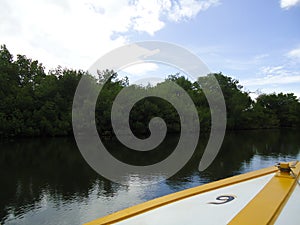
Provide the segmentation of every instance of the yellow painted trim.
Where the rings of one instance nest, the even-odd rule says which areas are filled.
[[[124,220],[128,218],[148,211],[173,202],[202,193],[217,189],[222,187],[227,186],[238,183],[258,177],[266,175],[272,173],[274,173],[279,170],[275,167],[267,168],[251,172],[235,176],[217,181],[206,184],[185,190],[171,194],[158,198],[128,208],[109,215],[103,217],[87,223],[83,225],[106,225],[115,223]]]
[[[242,225],[265,224],[274,224],[276,220],[294,189],[297,184],[297,179],[299,178],[300,170],[300,162],[292,169],[296,176],[296,180],[290,173],[286,172],[278,172],[265,186],[236,216],[230,221],[228,225],[237,225],[244,224]]]

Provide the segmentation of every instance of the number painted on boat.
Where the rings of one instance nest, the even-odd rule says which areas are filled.
[[[219,196],[215,199],[219,201],[212,202],[208,202],[208,204],[217,204],[215,205],[224,204],[230,202],[236,198],[236,196],[232,195],[223,195]]]

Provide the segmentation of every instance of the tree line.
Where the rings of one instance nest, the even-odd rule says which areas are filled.
[[[120,91],[125,87],[131,87],[138,92],[149,91],[154,91],[157,87],[165,85],[169,82],[174,82],[183,88],[193,101],[197,110],[202,130],[209,131],[210,127],[211,114],[208,102],[201,87],[201,83],[209,82],[212,76],[216,78],[222,90],[226,104],[227,116],[227,130],[291,127],[300,127],[300,101],[293,93],[265,94],[259,95],[255,101],[250,98],[249,93],[244,91],[238,81],[221,73],[215,73],[199,78],[198,82],[193,82],[180,74],[170,75],[165,81],[154,86],[144,86],[130,85],[127,78],[119,78],[116,72],[107,70],[99,72],[97,79],[84,71],[58,67],[47,72],[42,64],[23,55],[17,55],[16,60],[4,44],[0,48],[0,137],[37,136],[61,136],[72,135],[72,104],[76,88],[82,76],[90,76],[98,86],[106,79],[108,79],[101,91],[99,100],[96,105],[96,121],[99,134],[112,136],[113,132],[110,115],[113,102]],[[169,133],[180,133],[180,118],[173,106],[165,100],[155,97],[149,97],[141,100],[135,104],[131,111],[129,120],[132,131],[138,136],[149,134],[148,125],[152,117],[162,117],[167,125]]]

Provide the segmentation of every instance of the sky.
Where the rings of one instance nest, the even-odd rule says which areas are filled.
[[[261,93],[294,93],[300,98],[300,0],[151,0],[4,0],[0,0],[0,44],[5,44],[12,54],[23,54],[30,58],[39,60],[48,69],[54,69],[59,65],[63,67],[86,70],[99,58],[110,51],[125,44],[149,40],[164,41],[176,44],[187,49],[198,56],[208,67],[213,72],[221,72],[238,80],[244,86],[243,90],[251,92],[253,97]],[[160,68],[154,62],[127,68],[126,72],[137,77],[149,73],[161,73]]]

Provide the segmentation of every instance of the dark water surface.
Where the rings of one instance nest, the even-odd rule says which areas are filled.
[[[0,142],[0,174],[1,178],[0,189],[0,224],[30,224],[34,225],[65,224],[80,224],[121,209],[160,196],[230,176],[274,165],[278,161],[300,160],[300,130],[283,129],[283,130],[244,131],[236,132],[228,132],[218,156],[209,168],[203,172],[199,172],[197,168],[207,141],[206,139],[200,140],[198,147],[192,159],[182,170],[172,177],[160,183],[143,186],[137,184],[151,182],[136,176],[129,177],[128,186],[117,184],[106,180],[91,169],[83,159],[73,139],[69,138],[27,139]],[[128,160],[133,164],[146,164],[163,159],[176,146],[178,139],[172,136],[167,138],[157,151],[146,156],[136,154],[127,158],[129,151],[123,148],[115,141],[107,141],[106,146],[111,149],[111,153],[124,161]]]

